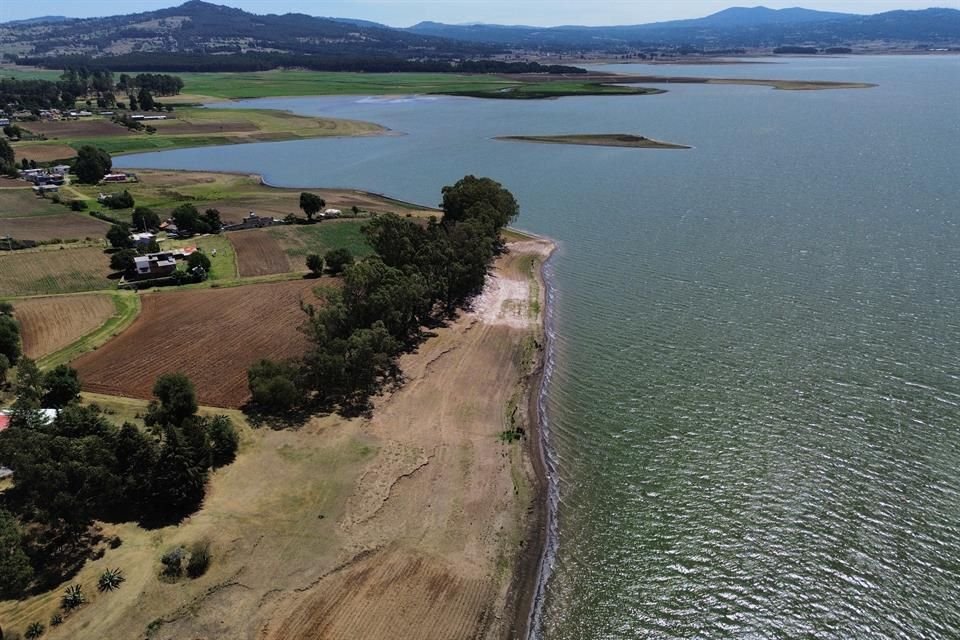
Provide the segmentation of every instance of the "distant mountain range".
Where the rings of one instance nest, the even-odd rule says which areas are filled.
[[[0,24],[0,53],[15,54],[29,58],[70,56],[220,55],[237,54],[301,55],[367,59],[440,60],[489,57],[513,50],[585,51],[619,51],[648,47],[690,47],[714,50],[726,48],[769,48],[786,45],[843,46],[882,42],[901,45],[960,46],[960,10],[932,9],[864,15],[816,11],[800,8],[775,10],[763,7],[735,7],[698,19],[609,27],[562,26],[551,28],[478,24],[462,25],[422,22],[406,29],[393,28],[367,20],[311,17],[303,14],[259,15],[198,0],[191,0],[182,5],[153,12],[98,18],[80,19],[51,16]]]
[[[558,48],[615,49],[619,47],[651,45],[686,45],[711,48],[732,47],[771,47],[802,44],[828,46],[878,41],[925,44],[960,44],[960,11],[951,9],[931,9],[915,11],[895,11],[873,15],[846,14],[795,8],[775,10],[764,7],[733,7],[702,18],[635,25],[601,27],[563,26],[548,28],[525,26],[475,25],[451,25],[425,21],[409,28],[411,32],[454,40],[488,43],[517,48]]]

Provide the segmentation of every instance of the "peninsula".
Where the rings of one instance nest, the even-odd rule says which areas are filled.
[[[630,134],[571,134],[567,135],[533,135],[499,136],[494,139],[498,140],[558,144],[617,147],[643,148],[652,149],[691,149],[691,146],[656,140],[642,136]]]

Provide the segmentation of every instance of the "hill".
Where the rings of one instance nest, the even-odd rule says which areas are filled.
[[[488,45],[450,41],[427,35],[364,23],[313,17],[304,14],[260,15],[197,0],[191,0],[179,6],[156,11],[100,18],[33,21],[0,25],[0,52],[32,56],[58,56],[71,55],[94,56],[140,53],[188,53],[223,54],[261,52],[320,55],[417,58],[422,57],[439,58],[490,53],[493,48]]]

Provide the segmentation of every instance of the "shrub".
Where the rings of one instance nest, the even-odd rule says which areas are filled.
[[[195,579],[205,574],[209,567],[211,560],[210,544],[209,541],[203,540],[194,543],[191,547],[190,552],[190,557],[187,566],[187,573],[189,577]]]
[[[70,204],[70,209],[77,212],[87,210],[87,203],[82,200],[72,200]]]
[[[164,554],[161,558],[161,562],[163,566],[162,575],[171,578],[177,578],[183,576],[183,560],[185,553],[183,547],[177,547]]]
[[[316,254],[311,254],[306,257],[306,265],[312,274],[319,276],[323,272],[324,264],[324,258]]]
[[[50,622],[50,626],[53,627],[61,625],[63,622],[63,618],[61,614],[56,613],[51,616]]]
[[[125,580],[121,569],[109,569],[109,568],[100,575],[98,582],[98,588],[100,592],[114,591],[119,588]]]
[[[61,599],[61,608],[68,611],[75,609],[83,605],[87,601],[82,591],[82,586],[79,584],[75,584],[68,587],[64,592],[64,594]]]
[[[45,628],[43,624],[39,622],[32,622],[28,627],[25,634],[25,638],[32,640],[39,638],[44,634]]]

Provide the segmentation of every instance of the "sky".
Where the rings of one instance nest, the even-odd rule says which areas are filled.
[[[751,0],[744,2],[732,0],[393,0],[210,0],[259,14],[296,12],[317,16],[347,17],[371,20],[394,26],[408,26],[424,20],[452,23],[484,22],[488,23],[551,26],[566,24],[591,25],[635,24],[676,19],[701,17],[731,6],[751,6],[759,4],[773,8],[800,6],[813,9],[854,13],[876,13],[898,9],[919,9],[934,6],[960,9],[960,0]],[[90,17],[149,11],[181,4],[181,0],[125,0],[116,3],[99,0],[0,0],[0,22],[50,15],[64,15],[72,17]]]

